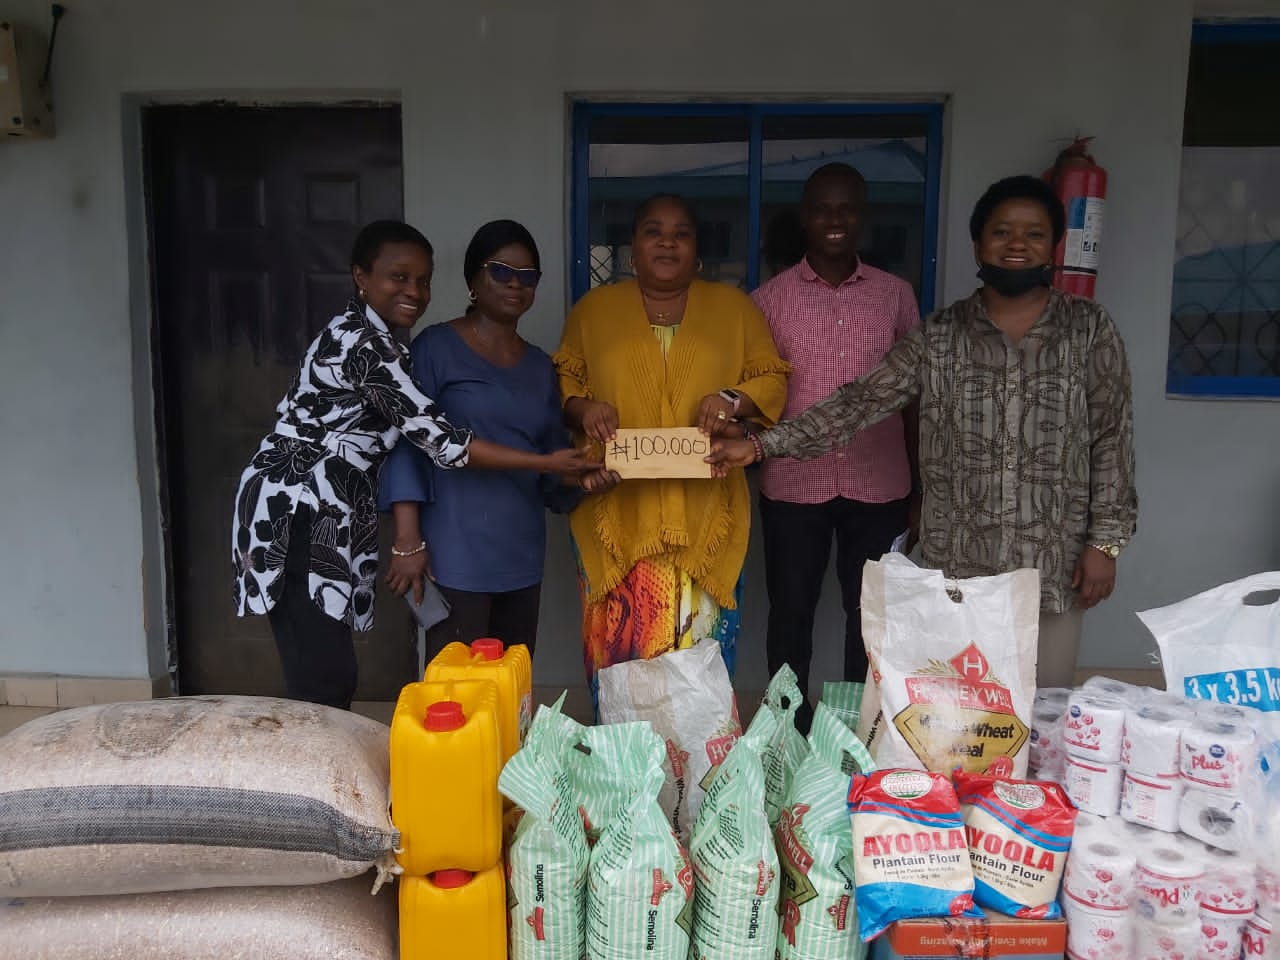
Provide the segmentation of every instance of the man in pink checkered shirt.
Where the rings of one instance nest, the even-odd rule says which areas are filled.
[[[861,634],[859,603],[863,564],[885,553],[917,513],[910,510],[915,482],[914,426],[914,412],[888,417],[820,458],[804,461],[771,457],[761,466],[760,503],[770,606],[767,633],[767,657],[771,675],[785,663],[794,668],[807,695],[814,619],[834,535],[837,570],[846,617],[844,679],[863,681],[868,665]],[[860,262],[857,245],[867,187],[860,173],[846,164],[833,163],[816,170],[805,183],[800,208],[806,239],[806,257],[756,290],[752,297],[768,319],[779,352],[793,367],[783,419],[791,419],[841,386],[873,369],[898,340],[920,322],[913,290],[904,280]],[[806,730],[811,715],[806,702],[796,720]]]

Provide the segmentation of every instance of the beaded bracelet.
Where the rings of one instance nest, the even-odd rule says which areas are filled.
[[[765,459],[765,455],[762,444],[757,434],[753,433],[749,437],[753,446],[755,458],[755,462],[761,462]]]
[[[394,545],[390,548],[393,556],[402,558],[414,556],[425,552],[427,548],[425,541],[422,541],[417,547],[407,551],[399,551]]]

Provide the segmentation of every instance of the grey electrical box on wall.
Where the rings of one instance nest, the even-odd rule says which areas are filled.
[[[35,31],[10,21],[0,21],[0,133],[10,136],[31,137],[52,137],[54,133],[52,105],[42,77],[43,62],[46,46],[42,37]]]

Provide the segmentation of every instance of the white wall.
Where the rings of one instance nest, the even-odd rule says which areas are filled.
[[[948,98],[940,292],[948,300],[967,294],[975,283],[965,221],[978,192],[999,175],[1043,169],[1063,137],[1087,131],[1112,178],[1099,297],[1111,308],[1128,340],[1135,379],[1141,514],[1139,537],[1121,561],[1119,591],[1088,623],[1084,663],[1141,666],[1150,645],[1131,612],[1280,562],[1275,505],[1280,482],[1276,406],[1166,400],[1163,385],[1185,65],[1192,0],[1078,0],[1069,11],[1049,0],[961,4],[930,0],[829,0],[784,4],[722,0],[552,3],[295,0],[104,0],[72,4],[60,33],[55,73],[59,134],[52,142],[0,142],[0,320],[4,349],[0,357],[0,525],[6,549],[0,587],[0,670],[114,676],[164,673],[153,452],[149,435],[150,387],[137,224],[136,102],[129,95],[247,96],[273,100],[398,91],[403,103],[406,214],[438,245],[435,321],[462,303],[461,252],[475,225],[495,216],[513,216],[531,227],[552,263],[566,248],[566,102],[571,94]],[[552,538],[537,675],[541,683],[580,683],[575,590],[562,526]],[[750,563],[740,686],[763,685],[763,590],[757,546]],[[555,344],[565,305],[564,274],[551,270],[526,331],[544,347]],[[43,25],[49,5],[42,0],[8,0],[5,14]],[[827,590],[818,639],[836,640],[841,630],[834,590]]]

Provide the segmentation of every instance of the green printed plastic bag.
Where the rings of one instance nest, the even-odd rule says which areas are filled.
[[[568,755],[569,768],[589,844],[594,844],[619,810],[631,801],[638,787],[655,763],[661,773],[665,753],[663,741],[655,734],[647,720],[582,728],[579,741]]]
[[[808,751],[808,745],[795,726],[795,715],[803,699],[795,673],[790,666],[784,664],[769,682],[759,712],[768,711],[776,717],[778,724],[768,746],[761,754],[765,785],[765,805],[770,826],[776,825],[788,792],[791,780]]]
[[[694,923],[690,960],[773,960],[777,937],[778,860],[764,807],[764,780],[761,761],[749,731],[731,750],[705,795],[693,833],[690,855],[694,873]]]
[[[666,777],[662,765],[662,740],[644,725],[653,746],[630,737],[622,739],[630,749],[624,758],[632,768],[643,768],[632,778],[629,798],[607,822],[592,853],[589,867],[586,904],[586,941],[589,960],[687,960],[692,924],[692,871],[657,797]]]
[[[852,857],[852,840],[846,800],[852,772],[868,772],[874,767],[869,753],[835,711],[821,701],[815,710],[809,738],[811,750],[797,771],[775,834],[781,870],[780,930],[777,940],[777,960],[863,960],[868,950],[858,935]]]
[[[821,699],[850,730],[856,730],[860,714],[865,684],[852,681],[826,681],[824,685]]]
[[[585,950],[585,887],[589,853],[582,822],[567,766],[568,754],[581,739],[583,727],[561,713],[564,695],[551,707],[539,707],[523,746],[507,763],[499,779],[499,790],[523,811],[507,851],[509,938],[510,960],[580,960]]]

